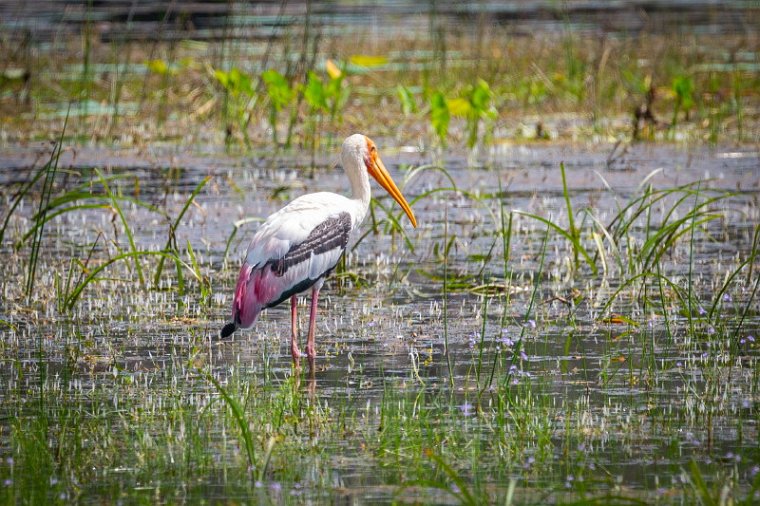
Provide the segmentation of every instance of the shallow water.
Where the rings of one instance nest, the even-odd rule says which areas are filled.
[[[555,2],[544,0],[509,2],[462,3],[450,1],[415,2],[406,0],[366,4],[361,2],[321,3],[312,4],[301,1],[278,3],[213,2],[171,3],[94,2],[90,4],[69,3],[62,8],[60,2],[40,1],[31,4],[15,1],[2,2],[0,11],[3,21],[0,27],[21,33],[27,32],[36,39],[55,42],[63,35],[81,30],[89,22],[104,40],[157,39],[170,40],[192,36],[196,39],[207,40],[232,37],[255,38],[286,35],[296,28],[308,11],[313,23],[329,34],[371,30],[389,36],[405,35],[414,30],[426,31],[431,20],[445,30],[479,30],[493,26],[505,27],[514,35],[528,35],[536,32],[561,33],[568,31],[625,36],[642,32],[716,34],[750,32],[758,11],[751,2],[733,1],[717,4],[712,1],[675,2],[664,0],[645,3],[625,0],[612,2],[588,1]]]
[[[231,500],[254,497],[272,502],[345,499],[360,502],[402,500],[447,502],[455,498],[430,483],[452,479],[425,454],[432,447],[483,497],[503,498],[513,480],[517,499],[532,502],[572,500],[605,494],[666,502],[688,500],[696,491],[690,462],[696,461],[711,488],[729,479],[739,496],[750,493],[757,476],[759,379],[757,336],[760,330],[754,280],[742,273],[724,294],[712,320],[706,317],[728,275],[749,255],[758,216],[760,154],[749,148],[689,148],[636,145],[610,163],[605,150],[572,146],[497,146],[484,155],[490,168],[467,169],[465,160],[452,155],[444,165],[460,192],[424,193],[452,184],[441,172],[410,170],[430,160],[429,155],[377,139],[385,162],[413,204],[420,226],[416,231],[402,221],[412,251],[397,232],[389,235],[385,212],[375,205],[378,233],[365,236],[347,257],[347,274],[334,275],[321,293],[316,369],[304,368],[294,386],[288,343],[288,304],[266,311],[253,328],[223,342],[212,339],[228,316],[236,270],[255,222],[243,224],[225,258],[225,245],[237,219],[264,217],[301,193],[345,188],[344,178],[332,153],[320,158],[313,179],[307,162],[296,158],[230,158],[221,153],[156,150],[151,153],[84,148],[62,153],[54,194],[95,178],[91,166],[125,177],[112,182],[124,195],[136,197],[176,216],[194,187],[207,175],[212,176],[175,231],[181,258],[189,262],[186,244],[191,244],[212,293],[204,303],[198,285],[188,277],[188,294],[178,295],[175,267],[168,262],[158,290],[140,290],[131,262],[117,263],[86,289],[70,314],[56,309],[56,295],[73,258],[92,266],[129,246],[118,217],[108,209],[81,210],[55,219],[45,229],[35,291],[29,303],[22,296],[30,248],[3,243],[0,317],[14,327],[0,327],[0,449],[3,498],[17,499],[31,490],[48,497],[98,502],[122,497],[185,500],[202,497]],[[678,208],[679,193],[652,207],[648,221],[637,221],[619,245],[621,264],[606,246],[606,272],[593,273],[581,258],[575,270],[569,242],[534,219],[514,214],[509,261],[503,261],[501,210],[531,212],[568,227],[559,163],[566,167],[572,205],[586,245],[596,254],[588,211],[605,225],[648,183],[656,190],[701,182]],[[630,275],[625,264],[674,207],[681,218],[699,201],[723,191],[733,191],[710,208],[721,218],[704,223],[663,254],[657,268],[675,284],[693,290],[693,305],[679,305],[670,287],[654,283],[624,291],[606,312],[603,306]],[[260,485],[246,468],[243,442],[215,387],[203,375],[212,374],[243,402],[260,456],[273,433],[272,460]],[[124,205],[138,249],[157,250],[166,244],[170,222],[160,214]],[[7,204],[44,146],[7,149],[0,156],[3,202]],[[34,446],[34,420],[45,420],[49,448],[77,448],[71,460],[53,455],[51,468],[34,464],[45,452]],[[9,230],[14,241],[28,228],[39,201],[31,196],[15,211]],[[32,487],[21,476],[33,468],[50,486]],[[308,299],[299,306],[301,331],[307,325]],[[151,278],[156,262],[143,260],[143,268]],[[375,189],[375,198],[388,207],[391,200]],[[442,250],[454,238],[444,269]],[[611,315],[623,315],[629,323],[607,319]]]

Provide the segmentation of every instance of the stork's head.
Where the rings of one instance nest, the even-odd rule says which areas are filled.
[[[357,165],[378,182],[396,201],[402,208],[410,220],[413,226],[417,227],[417,221],[408,203],[398,188],[385,167],[380,157],[375,143],[367,137],[361,134],[355,134],[348,137],[344,142],[342,148],[342,152],[343,164],[346,170]]]

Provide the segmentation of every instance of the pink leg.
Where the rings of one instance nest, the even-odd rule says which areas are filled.
[[[316,391],[315,363],[315,360],[312,358],[308,359],[309,365],[309,376],[307,390],[312,400],[312,402]]]
[[[293,361],[296,365],[300,365],[300,360],[301,354],[298,348],[298,343],[297,308],[297,296],[293,295],[291,298],[291,323],[292,327],[291,342],[290,344],[291,348],[291,353]]]
[[[315,332],[319,293],[320,289],[315,286],[312,290],[312,294],[310,312],[309,329],[306,348],[306,353],[311,362],[316,356],[315,349]]]

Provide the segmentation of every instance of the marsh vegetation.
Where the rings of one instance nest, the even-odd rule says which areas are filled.
[[[760,303],[760,246],[757,35],[751,26],[735,32],[657,31],[590,33],[567,12],[554,29],[525,34],[476,13],[457,26],[434,1],[425,15],[381,26],[395,11],[375,13],[364,29],[340,31],[362,17],[336,12],[328,23],[321,10],[279,5],[257,17],[235,2],[206,29],[186,26],[193,12],[106,23],[92,4],[75,28],[63,21],[45,37],[3,24],[0,143],[0,501],[4,503],[345,502],[639,504],[753,504],[760,495]],[[346,188],[335,146],[353,130],[372,135],[421,224],[412,230],[386,196],[372,200],[370,217],[323,291],[316,370],[292,368],[288,344],[288,308],[268,309],[252,329],[226,341],[215,338],[228,313],[240,258],[256,223],[298,194]],[[757,10],[736,8],[751,21]]]

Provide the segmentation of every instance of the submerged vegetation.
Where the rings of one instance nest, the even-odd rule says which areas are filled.
[[[355,502],[471,504],[754,504],[760,500],[760,219],[757,182],[758,88],[756,39],[746,36],[668,35],[591,39],[582,33],[513,37],[493,26],[476,32],[442,33],[432,19],[428,37],[353,38],[356,34],[323,34],[317,25],[251,45],[231,35],[216,42],[105,39],[86,23],[77,41],[7,53],[0,88],[4,161],[11,162],[27,141],[50,139],[20,171],[0,171],[0,503],[167,502],[210,501],[272,503]],[[216,338],[228,312],[241,252],[257,222],[299,193],[345,188],[342,173],[331,170],[335,142],[354,129],[373,134],[391,170],[400,172],[421,227],[409,230],[384,198],[373,200],[364,230],[324,289],[316,369],[292,369],[286,340],[289,312],[277,308],[266,311],[254,328],[231,341]],[[546,140],[592,142],[559,150]],[[127,156],[112,148],[135,147]]]
[[[15,188],[4,218],[3,317],[2,463],[0,493],[5,501],[142,498],[175,501],[215,495],[268,502],[293,502],[342,497],[449,502],[662,502],[752,503],[760,490],[758,432],[758,259],[760,240],[756,206],[745,195],[700,182],[658,189],[648,179],[632,192],[601,205],[581,206],[563,166],[545,170],[561,176],[544,202],[508,190],[460,189],[462,174],[419,167],[406,186],[436,190],[420,192],[413,205],[426,220],[407,240],[414,246],[413,261],[405,242],[389,249],[387,232],[400,231],[397,217],[383,213],[383,201],[374,202],[374,221],[348,258],[326,310],[332,319],[321,330],[317,371],[291,370],[282,328],[287,316],[273,309],[241,342],[218,342],[215,337],[226,314],[237,265],[226,258],[227,228],[208,217],[232,214],[223,171],[206,177],[193,174],[57,169],[56,148],[50,163]],[[442,216],[426,209],[450,206]]]

